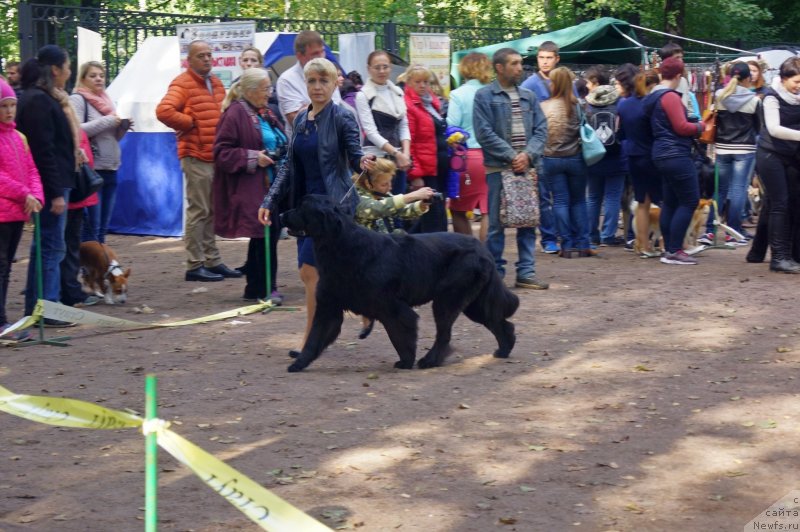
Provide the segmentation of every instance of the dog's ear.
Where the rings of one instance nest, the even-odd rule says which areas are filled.
[[[131,268],[127,268],[129,269],[126,269],[123,275],[123,277],[127,279],[130,276],[131,272]]]

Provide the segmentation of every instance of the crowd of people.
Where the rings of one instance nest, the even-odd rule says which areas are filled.
[[[448,231],[448,210],[454,231],[473,236],[472,220],[479,215],[477,238],[485,242],[501,275],[505,275],[504,181],[510,176],[529,176],[538,195],[538,224],[516,228],[517,259],[513,285],[525,289],[547,289],[535,268],[538,226],[540,251],[567,258],[596,256],[602,246],[625,246],[640,256],[676,266],[698,264],[685,248],[684,238],[702,193],[697,161],[706,151],[695,141],[707,127],[685,81],[681,47],[671,43],[661,49],[660,67],[649,71],[628,63],[612,71],[592,66],[580,77],[562,65],[556,43],[542,42],[536,54],[538,70],[523,81],[523,57],[510,47],[497,50],[492,57],[470,52],[458,64],[463,84],[445,96],[435,74],[422,65],[412,65],[395,81],[391,80],[392,56],[378,49],[367,56],[366,81],[325,58],[325,43],[318,32],[302,31],[295,39],[296,63],[273,82],[258,48],[246,48],[239,59],[243,73],[227,91],[212,72],[213,52],[208,43],[195,40],[187,49],[188,68],[172,81],[155,114],[177,134],[179,159],[185,178],[185,281],[211,282],[245,277],[244,299],[283,302],[277,283],[279,212],[292,208],[307,194],[326,194],[368,229],[384,233]],[[8,82],[0,80],[0,331],[8,321],[5,311],[9,276],[25,220],[39,212],[41,251],[32,245],[25,296],[25,312],[30,315],[37,298],[34,256],[42,252],[43,299],[78,306],[95,304],[99,298],[83,292],[78,281],[77,249],[82,241],[104,242],[116,199],[116,173],[121,163],[119,141],[132,124],[119,116],[106,92],[106,68],[96,61],[80,65],[73,95],[65,92],[72,68],[66,51],[49,44],[23,64],[7,63]],[[720,218],[733,230],[732,244],[745,245],[752,237],[744,227],[748,188],[757,172],[766,196],[748,261],[761,262],[771,248],[770,270],[800,274],[800,218],[793,212],[800,189],[800,57],[785,61],[776,82],[766,88],[759,62],[733,62],[724,87],[717,92],[715,155],[719,178],[717,204],[699,241],[713,243]],[[297,237],[297,268],[305,290],[309,328],[318,277],[311,238]],[[73,204],[69,199],[81,164],[91,164],[105,181],[100,192]],[[223,262],[214,237],[250,238],[244,265],[231,269]],[[588,123],[604,146],[605,156],[595,165],[586,161],[581,127]],[[661,250],[651,237],[651,212],[660,208]],[[447,131],[463,132],[464,150],[455,150]],[[622,202],[626,188],[633,191],[635,217]],[[365,320],[361,336],[368,336],[373,324]],[[619,234],[620,213],[629,231]]]

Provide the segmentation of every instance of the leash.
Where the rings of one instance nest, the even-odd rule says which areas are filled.
[[[367,172],[367,170],[362,170],[358,177],[354,182],[352,186],[349,188],[347,192],[340,201],[340,205],[344,203],[350,195],[355,189],[356,185]]]

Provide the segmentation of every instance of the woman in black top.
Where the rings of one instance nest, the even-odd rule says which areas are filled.
[[[43,289],[42,297],[49,301],[58,301],[60,290],[60,264],[65,254],[64,230],[70,189],[75,187],[77,165],[86,160],[79,147],[79,126],[64,88],[71,74],[69,57],[64,49],[54,45],[46,45],[39,50],[36,57],[25,62],[22,67],[21,78],[23,93],[19,100],[16,120],[19,131],[26,135],[34,161],[40,174],[45,194],[45,203],[40,216]],[[36,251],[34,242],[31,251],[25,295],[25,314],[31,316],[37,299],[35,261]],[[69,325],[64,323],[52,323],[56,325]]]

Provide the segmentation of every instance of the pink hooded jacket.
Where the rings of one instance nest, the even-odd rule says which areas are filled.
[[[15,128],[15,123],[0,123],[0,223],[7,222],[28,221],[29,215],[24,214],[24,206],[27,195],[31,194],[44,205],[44,196],[40,177],[24,137]]]

